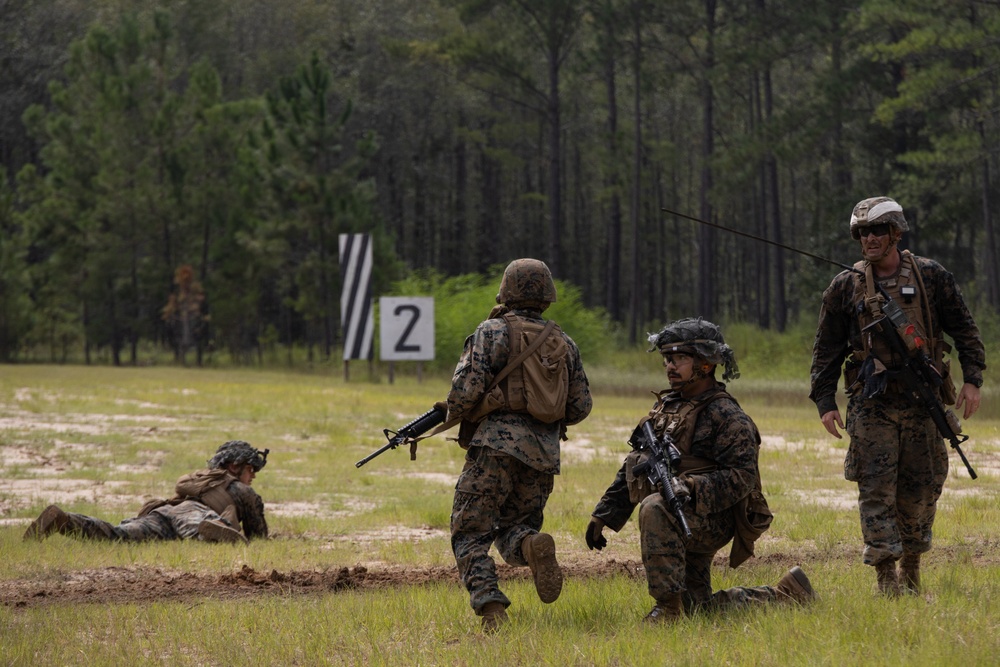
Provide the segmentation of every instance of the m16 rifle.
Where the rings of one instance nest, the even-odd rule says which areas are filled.
[[[387,428],[382,431],[388,441],[385,445],[360,460],[354,465],[358,468],[385,452],[408,442],[410,443],[411,460],[416,460],[416,438],[445,421],[447,412],[436,407],[416,418],[395,432]]]
[[[681,455],[669,435],[664,435],[663,439],[657,438],[649,419],[641,424],[642,437],[639,439],[638,450],[647,450],[650,455],[644,462],[633,469],[637,474],[645,474],[654,488],[658,488],[669,509],[676,519],[686,539],[690,539],[692,535],[683,512],[683,503],[676,495],[673,485],[681,459]]]
[[[941,434],[959,454],[972,479],[976,479],[977,475],[960,446],[970,437],[961,433],[961,424],[952,409],[944,409],[936,391],[943,384],[943,379],[924,350],[924,341],[916,336],[916,329],[907,319],[905,314],[898,304],[894,302],[882,286],[876,282],[876,288],[884,300],[880,307],[883,314],[864,329],[863,333],[871,330],[878,333],[889,346],[898,361],[891,373],[900,383],[911,400],[928,412]]]
[[[927,410],[943,438],[948,440],[951,447],[957,451],[972,479],[978,478],[960,446],[969,439],[967,435],[962,435],[960,422],[952,410],[944,408],[935,392],[943,380],[924,350],[912,340],[913,331],[902,310],[891,298],[881,285],[876,283],[878,291],[885,301],[880,307],[884,315],[865,329],[875,329],[902,360],[902,368],[898,369],[896,377],[902,382],[910,399]],[[861,271],[849,265],[753,234],[737,230],[662,207],[661,211],[705,225],[800,254],[818,260],[835,265],[852,272],[863,275]],[[887,318],[892,326],[885,324]]]

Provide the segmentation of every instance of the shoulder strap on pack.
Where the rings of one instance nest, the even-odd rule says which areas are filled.
[[[878,319],[881,315],[881,299],[874,286],[874,272],[872,266],[869,262],[864,262],[865,284],[865,301],[869,312],[873,319]]]
[[[539,335],[533,340],[531,344],[520,353],[517,357],[510,361],[494,378],[487,392],[495,386],[507,376],[512,371],[522,364],[530,355],[536,351],[549,336],[556,327],[555,321],[549,320]]]
[[[916,282],[918,283],[921,295],[921,314],[924,326],[924,332],[927,338],[932,341],[937,341],[934,333],[928,295],[923,281],[921,272],[915,257],[909,250],[903,250],[902,252],[904,259],[908,260],[911,266]]]
[[[483,394],[485,396],[511,372],[525,361],[531,354],[535,352],[548,337],[556,327],[555,320],[548,320],[542,332],[515,358],[509,362],[494,378]],[[455,418],[445,422],[426,434],[413,439],[413,443],[448,430],[460,422],[462,418]],[[474,407],[470,412],[475,411]]]

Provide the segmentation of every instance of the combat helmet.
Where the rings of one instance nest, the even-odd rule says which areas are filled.
[[[504,272],[496,299],[497,303],[509,306],[522,305],[533,305],[543,309],[558,299],[556,289],[549,267],[542,261],[529,258],[522,258],[510,262]]]
[[[850,222],[850,231],[853,239],[860,240],[861,229],[877,224],[888,223],[893,225],[901,232],[909,231],[909,227],[904,216],[902,207],[893,199],[885,196],[878,196],[865,199],[858,203],[853,209]]]
[[[664,355],[675,353],[690,354],[704,359],[711,364],[724,366],[723,380],[737,379],[740,375],[733,350],[726,344],[720,329],[716,324],[700,318],[685,318],[670,323],[657,333],[649,334],[648,339],[652,347],[648,351],[658,351]]]
[[[245,464],[250,464],[256,474],[266,465],[269,448],[261,452],[243,440],[231,440],[220,446],[215,454],[208,462],[208,467],[214,469],[223,469],[232,464],[239,466]]]

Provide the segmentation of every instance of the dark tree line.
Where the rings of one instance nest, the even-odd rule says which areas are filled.
[[[1000,295],[995,229],[1000,6],[973,0],[934,3],[918,0],[793,3],[786,0],[413,0],[246,2],[11,0],[0,5],[0,357],[11,360],[29,349],[64,359],[74,349],[107,351],[115,363],[136,362],[142,343],[172,346],[179,359],[214,346],[248,362],[279,342],[327,359],[339,343],[338,233],[368,231],[376,238],[378,292],[409,270],[432,269],[448,276],[483,271],[521,255],[546,259],[558,277],[580,286],[586,303],[606,310],[633,339],[665,319],[694,314],[777,329],[814,314],[819,292],[837,268],[661,212],[665,207],[848,263],[856,257],[846,227],[852,204],[863,197],[889,193],[902,203],[912,224],[909,247],[945,262],[976,301],[997,309]]]

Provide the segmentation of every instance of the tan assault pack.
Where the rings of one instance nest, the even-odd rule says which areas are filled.
[[[552,423],[565,419],[565,408],[568,395],[569,373],[568,366],[570,349],[559,327],[555,325],[552,331],[534,353],[530,355],[500,383],[505,395],[508,409],[513,412],[527,412],[543,423]],[[508,326],[511,359],[518,356],[545,330],[545,324],[528,320],[507,312],[504,316]]]
[[[502,315],[506,322],[510,349],[508,365],[498,375],[479,403],[468,415],[469,429],[490,414],[502,410],[529,414],[543,423],[555,423],[565,418],[565,409],[568,396],[570,347],[557,324],[551,321],[543,323],[525,319],[512,313]]]
[[[239,530],[240,522],[234,501],[226,489],[236,478],[225,469],[203,469],[181,476],[175,486],[175,496],[169,500],[155,499],[146,502],[141,509],[138,516],[142,517],[159,508],[168,505],[176,505],[187,500],[196,500],[208,506]]]

